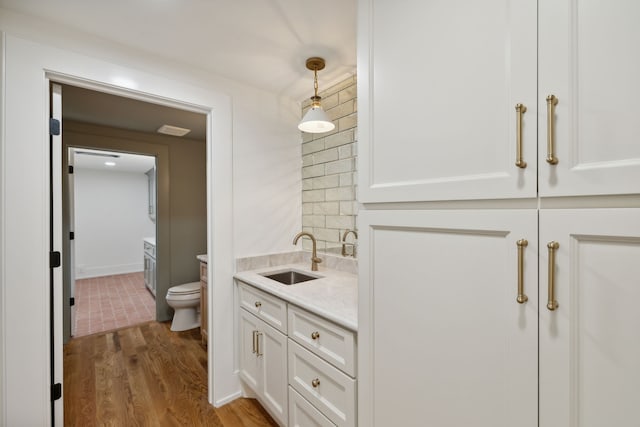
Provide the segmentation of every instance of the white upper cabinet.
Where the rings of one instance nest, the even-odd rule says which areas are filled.
[[[451,1],[422,1],[359,0],[358,65],[359,139],[367,142],[359,147],[359,202],[380,202],[511,198],[536,196],[536,75],[537,71],[536,2],[531,0]],[[516,166],[518,117],[515,106],[522,103],[527,109],[522,116],[522,159],[527,165],[523,168]]]
[[[539,7],[539,157],[540,170],[539,183],[540,196],[598,195],[640,193],[640,48],[640,2],[633,0],[539,0]],[[553,95],[558,99],[553,118],[555,128],[549,126],[546,97]],[[556,164],[547,163],[549,130],[553,138]]]

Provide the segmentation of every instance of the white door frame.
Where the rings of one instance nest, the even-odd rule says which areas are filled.
[[[0,239],[0,298],[0,346],[2,351],[0,371],[1,381],[0,424],[50,425],[50,392],[49,271],[50,215],[48,129],[50,80],[199,112],[207,114],[207,229],[207,239],[211,311],[208,319],[211,336],[208,363],[208,400],[218,407],[241,394],[234,359],[234,349],[233,312],[227,309],[233,298],[233,271],[232,115],[231,97],[215,89],[211,82],[188,71],[164,70],[160,61],[153,64],[133,57],[120,60],[121,65],[94,56],[90,56],[2,33],[2,52],[1,123],[4,130],[0,134]],[[25,167],[25,159],[32,159],[31,164]]]

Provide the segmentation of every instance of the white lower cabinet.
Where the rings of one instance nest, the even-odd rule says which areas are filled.
[[[358,418],[360,426],[373,427],[401,426],[406,427],[443,426],[505,427],[537,427],[538,373],[537,210],[383,211],[360,210],[358,219],[360,244],[358,359]],[[522,294],[527,296],[526,302],[518,303],[518,275],[522,272]],[[527,240],[526,246],[517,243],[523,239]]]
[[[370,427],[404,426],[555,427],[640,427],[640,309],[640,208],[578,209],[431,211],[360,211],[360,268],[358,417],[360,425]]]
[[[272,416],[283,426],[288,425],[287,378],[287,337],[283,334],[248,312],[240,309],[240,326],[241,342],[240,376],[245,382],[256,394],[258,398]]]
[[[319,409],[325,416],[338,426],[355,426],[355,412],[356,397],[355,380],[291,340],[289,344],[289,384],[315,407]]]
[[[238,282],[240,299],[240,376],[244,383],[254,391],[260,401],[280,425],[295,427],[354,427],[358,425],[356,403],[357,396],[356,365],[356,333],[323,318],[244,283]],[[264,321],[278,326],[278,331]]]
[[[595,427],[601,426],[640,427],[640,310],[637,305],[640,300],[640,209],[584,209],[564,210],[540,210],[540,427],[564,427],[568,426]],[[556,241],[557,247],[550,258],[548,245]],[[553,311],[548,309],[549,300],[555,301],[557,308]],[[553,288],[550,295],[549,277],[553,278]]]
[[[316,408],[290,386],[289,389],[289,427],[335,427],[335,425]]]

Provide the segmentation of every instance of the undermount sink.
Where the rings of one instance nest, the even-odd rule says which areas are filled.
[[[317,279],[320,277],[308,275],[295,270],[287,270],[274,273],[262,274],[265,277],[286,285],[291,285],[308,281]]]

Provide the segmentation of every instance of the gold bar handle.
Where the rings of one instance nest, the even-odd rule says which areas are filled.
[[[252,353],[255,354],[257,353],[256,347],[257,349],[257,332],[259,331],[254,330],[253,332],[252,330],[253,337],[252,337],[253,339],[252,346],[253,344]]]
[[[555,253],[559,246],[559,242],[552,241],[547,244],[548,250],[548,300],[547,307],[551,312],[558,308],[559,304],[555,299]]]
[[[523,270],[524,258],[524,248],[528,246],[528,241],[524,239],[521,239],[516,242],[517,246],[518,254],[518,290],[517,301],[520,305],[528,301],[528,297],[524,293],[524,274]]]
[[[546,98],[547,104],[547,120],[548,124],[547,129],[547,155],[546,160],[549,164],[554,165],[558,163],[558,159],[555,155],[555,145],[554,141],[555,125],[555,107],[558,103],[558,98],[554,95],[550,95]]]
[[[520,168],[526,168],[527,164],[523,159],[522,146],[522,116],[527,110],[526,106],[520,103],[515,105],[516,115],[516,160],[515,165]]]
[[[256,331],[256,353],[258,357],[263,356],[263,353],[260,352],[260,342],[259,338],[264,334],[260,333],[262,332]]]

